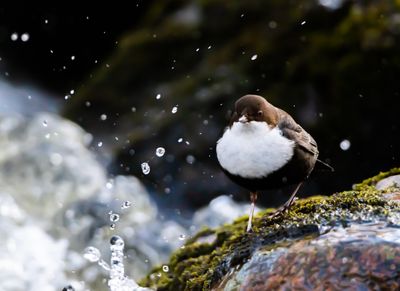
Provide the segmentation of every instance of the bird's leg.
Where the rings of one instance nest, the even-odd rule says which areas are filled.
[[[248,232],[251,231],[252,227],[252,221],[255,205],[257,198],[257,193],[255,190],[254,192],[250,192],[251,208],[250,212],[249,217],[248,223],[246,231]]]
[[[296,187],[287,202],[282,205],[272,216],[273,217],[274,217],[278,215],[290,208],[290,207],[293,203],[296,195],[300,187],[302,186],[303,182],[300,182]]]
[[[302,186],[303,182],[300,182],[296,187],[288,201],[282,206],[286,207],[288,209],[293,203],[296,195],[301,186]]]

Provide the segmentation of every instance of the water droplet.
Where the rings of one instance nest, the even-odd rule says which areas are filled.
[[[171,111],[173,115],[174,114],[178,111],[178,106],[177,105],[173,107]]]
[[[198,48],[197,47],[196,52],[199,52],[200,48]]]
[[[256,60],[258,57],[257,53],[256,55],[255,53],[251,58],[252,61]]]
[[[186,162],[189,164],[193,164],[195,161],[195,157],[192,155],[188,155],[186,158]]]
[[[101,256],[99,249],[96,248],[92,246],[88,246],[84,251],[83,257],[91,262],[95,262],[99,261],[99,260]]]
[[[71,57],[71,60],[75,60],[75,56],[73,54]]]
[[[71,91],[70,89],[70,93],[72,96],[75,92],[76,91],[72,89]]]
[[[68,100],[70,97],[70,95],[65,95],[64,98],[66,100]]]
[[[130,207],[131,207],[132,203],[132,202],[127,200],[126,202],[125,200],[121,206],[121,209],[126,209]]]
[[[157,94],[156,97],[157,101],[158,100],[161,98],[161,94]]]
[[[88,101],[85,102],[86,107],[90,107],[91,105],[92,104]]]
[[[30,36],[28,33],[24,33],[21,35],[21,39],[23,42],[27,42],[29,40]]]
[[[49,139],[50,138],[50,134],[48,132],[45,136],[46,139]]]
[[[347,151],[350,147],[351,146],[351,142],[349,140],[345,139],[340,142],[340,147],[343,151]]]
[[[121,250],[122,250],[124,246],[124,242],[122,238],[118,236],[113,236],[110,240],[110,244],[113,246],[121,248]]]
[[[186,239],[186,235],[185,234],[181,234],[179,237],[179,241],[180,240],[182,241]]]
[[[97,143],[98,147],[102,147],[103,143],[100,141],[99,143],[98,141],[98,145]]]
[[[169,272],[169,266],[165,265],[164,266],[163,264],[162,269],[164,272]]]
[[[208,49],[208,50],[212,48],[212,46],[210,44],[207,49]]]
[[[56,166],[60,165],[63,161],[63,158],[61,154],[57,153],[51,153],[50,156],[50,163],[55,166]]]
[[[111,224],[110,225],[110,229],[113,230],[115,229],[116,225],[117,224],[113,223]]]
[[[136,107],[132,107],[131,110],[132,112],[136,112]]]
[[[156,153],[157,157],[162,157],[165,153],[165,149],[163,147],[159,147],[156,149]]]
[[[301,24],[302,25],[306,24],[306,21],[302,21]]]
[[[150,167],[148,163],[147,162],[143,162],[141,165],[141,167],[143,174],[148,175],[150,172]]]
[[[111,222],[115,222],[119,221],[120,217],[118,214],[113,213],[111,214],[110,215],[110,220]]]
[[[12,41],[16,41],[18,38],[18,33],[15,32],[11,34],[11,39]]]
[[[113,187],[113,183],[111,182],[107,182],[106,185],[107,190],[108,189],[112,189]]]
[[[102,114],[100,117],[101,120],[104,121],[107,119],[107,115],[106,114]]]
[[[269,24],[268,24],[271,29],[275,29],[277,26],[277,22],[273,21],[270,21]]]
[[[183,138],[179,138],[178,141],[178,143],[181,143],[183,140]]]

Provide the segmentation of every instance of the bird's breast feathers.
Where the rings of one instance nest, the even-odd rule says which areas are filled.
[[[266,122],[251,121],[247,123],[236,122],[224,132],[223,136],[218,140],[216,148],[217,157],[220,164],[225,170],[234,175],[238,175],[244,178],[263,178],[283,167],[293,156],[295,143],[291,140],[283,136],[281,131],[278,127],[270,128]]]

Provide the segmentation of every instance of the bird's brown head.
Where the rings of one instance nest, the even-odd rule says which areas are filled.
[[[241,122],[246,123],[251,121],[255,121],[266,122],[269,126],[273,127],[277,125],[278,119],[278,115],[277,108],[271,104],[264,98],[258,95],[245,95],[237,100],[235,104],[235,110],[232,116],[230,124],[231,125],[235,122]]]

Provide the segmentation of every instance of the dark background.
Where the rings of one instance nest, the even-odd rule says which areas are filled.
[[[93,147],[101,139],[114,157],[109,163],[110,173],[138,175],[148,187],[152,194],[169,207],[197,207],[206,203],[213,197],[226,193],[243,193],[238,199],[247,199],[247,193],[228,181],[218,168],[213,148],[225,125],[234,101],[246,93],[257,93],[288,112],[314,136],[320,147],[320,158],[335,166],[335,173],[316,173],[300,192],[301,195],[327,194],[350,188],[352,184],[379,172],[399,165],[399,131],[400,21],[399,4],[384,2],[339,1],[336,7],[321,6],[322,1],[249,1],[238,3],[214,1],[136,1],[131,6],[111,3],[84,9],[71,4],[57,7],[0,6],[0,75],[11,84],[31,83],[51,93],[62,101],[72,88],[77,91],[71,99],[63,101],[62,114],[78,123],[95,136]],[[273,191],[261,198],[267,205],[276,205],[285,200],[285,194]],[[31,38],[26,42],[10,40],[13,32],[20,34],[27,32]],[[152,168],[150,175],[143,175],[139,165],[147,160]],[[167,153],[162,159],[155,157],[154,152],[157,146],[165,146]],[[351,142],[349,150],[343,151],[339,145],[345,138]],[[171,108],[178,104],[178,113],[171,114]],[[107,114],[107,120],[103,122],[98,117]],[[159,101],[154,98],[159,93],[163,96]],[[257,60],[250,60],[257,53]],[[185,141],[178,143],[180,136]]]
[[[95,59],[101,63],[107,55],[112,54],[121,35],[136,26],[152,1],[133,1],[129,5],[105,5],[97,4],[95,8],[77,6],[73,5],[31,5],[17,1],[18,4],[10,5],[0,5],[0,52],[3,60],[1,65],[2,73],[6,71],[10,74],[8,79],[13,82],[24,82],[28,80],[46,89],[61,95],[80,85],[96,67]],[[29,32],[30,38],[28,42],[16,41],[11,41],[11,35],[14,31],[20,35]],[[71,61],[71,56],[75,56],[75,60]]]

